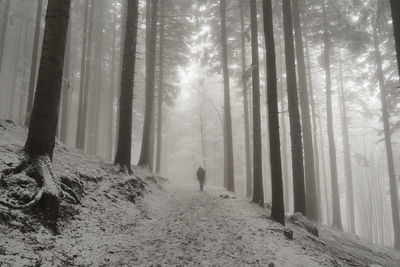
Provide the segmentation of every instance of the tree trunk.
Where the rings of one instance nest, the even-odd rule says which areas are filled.
[[[30,74],[30,79],[28,92],[27,109],[26,113],[25,126],[29,128],[29,123],[33,105],[35,90],[37,71],[38,60],[39,52],[39,43],[41,23],[42,11],[42,4],[43,0],[39,0],[38,2],[36,14],[35,31],[34,33],[33,48],[31,65]],[[1,53],[2,53],[0,49],[0,71],[1,69],[1,57],[2,59]]]
[[[111,71],[110,75],[111,75],[109,95],[110,95],[109,105],[108,138],[108,142],[106,146],[107,151],[107,155],[110,160],[113,156],[113,148],[115,144],[114,143],[115,141],[113,132],[114,132],[114,112],[115,90],[115,71],[116,59],[115,55],[116,51],[116,31],[117,23],[116,25],[117,15],[117,0],[115,0],[114,3],[113,26],[112,45],[111,67]]]
[[[124,45],[124,51],[122,67],[121,87],[119,103],[120,104],[119,111],[119,131],[118,144],[114,163],[120,166],[121,170],[130,174],[132,173],[131,168],[131,154],[132,132],[132,113],[134,80],[134,76],[136,56],[137,35],[138,27],[138,0],[131,1],[128,1],[127,7],[126,26]]]
[[[49,0],[47,10],[42,52],[37,83],[37,88],[34,101],[27,140],[25,146],[25,150],[31,159],[37,162],[37,168],[43,179],[43,190],[42,203],[47,211],[49,218],[55,221],[58,215],[58,211],[60,200],[60,189],[52,170],[50,160],[52,159],[55,142],[56,133],[60,101],[65,49],[70,6],[70,0]]]
[[[327,127],[328,131],[329,151],[330,161],[331,177],[332,199],[333,217],[332,226],[340,230],[344,229],[342,226],[340,205],[339,190],[337,172],[336,145],[335,146],[334,131],[333,121],[332,102],[331,75],[330,68],[330,54],[331,46],[328,25],[326,10],[326,0],[323,0],[323,31],[324,53],[324,60],[326,76],[326,94],[327,116]]]
[[[251,161],[250,149],[249,116],[248,93],[247,79],[245,79],[245,75],[247,67],[246,52],[246,32],[244,22],[244,11],[245,13],[244,1],[239,0],[240,8],[241,32],[241,58],[242,90],[243,97],[244,119],[245,146],[246,175],[246,196],[251,199],[252,193],[252,182]]]
[[[277,85],[276,64],[273,24],[273,17],[271,0],[263,0],[264,28],[264,32],[266,48],[267,76],[267,88],[268,92],[267,99],[268,100],[269,128],[270,153],[274,156],[270,156],[271,168],[272,192],[272,207],[271,218],[285,226],[285,219],[284,204],[282,175],[281,160],[280,143],[279,120],[278,102]]]
[[[64,72],[63,80],[62,97],[61,123],[60,128],[60,138],[61,142],[66,143],[68,127],[69,111],[70,83],[70,67],[71,45],[71,25],[69,25],[68,29],[66,49],[65,55]]]
[[[381,54],[380,52],[378,34],[376,27],[376,25],[372,25],[373,31],[373,38],[375,54],[376,69],[377,73],[376,74],[378,79],[380,92],[382,112],[382,119],[383,121],[387,161],[390,186],[390,191],[392,214],[392,219],[394,235],[394,248],[398,251],[400,248],[400,224],[399,211],[398,200],[399,202],[398,194],[398,190],[395,172],[394,161],[393,156],[390,125],[388,109],[387,104],[387,94],[385,86]]]
[[[222,55],[223,72],[224,88],[224,117],[225,139],[225,147],[224,151],[226,160],[224,169],[225,169],[224,177],[226,177],[227,185],[227,191],[235,192],[234,173],[233,145],[232,128],[231,109],[230,96],[229,72],[228,65],[228,51],[227,42],[226,19],[226,0],[220,0],[221,27],[221,33]]]
[[[163,130],[162,132],[163,112],[163,82],[164,84],[163,78],[164,72],[163,74],[164,64],[164,52],[165,32],[164,28],[165,22],[164,16],[165,16],[164,12],[165,8],[165,1],[162,1],[160,8],[160,32],[159,55],[159,72],[158,95],[158,99],[157,132],[156,162],[155,173],[159,173],[161,169],[161,164],[162,142],[162,136]]]
[[[307,62],[308,78],[309,90],[310,94],[309,95],[309,99],[311,104],[312,124],[313,144],[314,156],[315,162],[314,160],[315,172],[317,178],[316,183],[317,198],[319,205],[319,221],[322,221],[322,211],[321,188],[321,178],[319,158],[320,156],[318,145],[318,132],[317,119],[316,121],[317,114],[314,99],[313,84],[311,67],[310,58],[307,35],[305,35],[306,56]],[[325,170],[322,177],[326,180],[325,174]],[[305,23],[304,31],[307,31]]]
[[[151,150],[152,149],[151,142],[152,126],[154,123],[154,95],[155,67],[156,42],[157,30],[157,20],[158,4],[158,0],[146,0],[151,2],[151,19],[150,26],[148,43],[146,44],[146,48],[148,52],[148,57],[146,60],[146,82],[145,111],[143,131],[141,152],[138,164],[139,166],[146,167],[152,169],[151,164],[153,160],[152,158],[153,154]]]
[[[319,215],[316,182],[317,177],[315,173],[314,156],[311,123],[310,115],[308,90],[303,43],[299,3],[300,0],[292,1],[293,5],[293,22],[295,33],[295,38],[297,61],[297,66],[299,86],[299,93],[301,113],[301,117],[303,129],[304,157],[304,164],[306,187],[306,209],[308,218],[314,221],[318,221]]]
[[[350,226],[349,230],[351,233],[355,233],[355,223],[353,187],[353,179],[351,158],[350,151],[350,146],[348,125],[347,116],[347,111],[346,100],[344,90],[344,81],[342,65],[342,59],[340,54],[339,57],[339,65],[340,87],[339,85],[340,93],[338,96],[340,105],[342,130],[344,161],[344,169],[346,180],[347,205],[348,209],[349,226]]]
[[[298,101],[296,75],[295,62],[293,38],[292,12],[291,5],[291,0],[283,0],[284,35],[285,43],[285,55],[287,79],[287,84],[288,104],[291,136],[292,148],[292,166],[293,182],[294,204],[294,212],[299,212],[306,216],[306,208],[305,191],[304,178],[303,155],[301,129],[299,108]]]
[[[6,0],[5,8],[4,13],[3,22],[1,26],[0,35],[0,73],[1,73],[3,57],[4,55],[5,42],[7,31],[8,21],[10,9],[11,0]]]
[[[390,0],[391,10],[392,17],[393,23],[394,33],[396,50],[397,60],[399,76],[400,76],[400,1],[398,0]]]
[[[91,57],[92,39],[92,34],[94,11],[94,2],[87,0],[87,6],[85,9],[85,25],[88,27],[84,27],[84,37],[82,57],[83,61],[81,67],[81,80],[80,97],[79,101],[80,101],[78,112],[78,121],[76,141],[76,147],[84,151],[86,142],[86,131],[87,117],[88,103],[89,89]],[[90,4],[90,14],[88,17],[89,6]]]
[[[253,196],[252,201],[259,204],[259,205],[264,206],[264,200],[262,166],[262,150],[261,127],[260,101],[259,60],[258,50],[259,46],[258,41],[257,8],[257,4],[256,0],[250,0],[251,22],[251,37],[252,59],[252,76],[253,98]]]

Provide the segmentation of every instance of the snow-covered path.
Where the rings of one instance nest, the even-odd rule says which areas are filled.
[[[153,196],[142,209],[141,219],[135,224],[135,228],[127,229],[130,237],[127,245],[134,255],[126,255],[127,263],[119,260],[119,264],[129,264],[145,266],[266,266],[313,266],[319,266],[324,262],[330,267],[330,260],[323,257],[313,257],[312,252],[308,253],[303,247],[294,245],[292,241],[287,241],[283,236],[282,227],[266,218],[266,211],[256,205],[239,199],[220,189],[213,189],[207,188],[205,192],[200,192],[193,185],[184,187],[168,187],[162,202]]]

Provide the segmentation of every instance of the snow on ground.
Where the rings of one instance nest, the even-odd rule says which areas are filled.
[[[110,165],[94,157],[89,157],[66,149],[59,145],[55,154],[55,165],[57,172],[79,175],[85,182],[86,195],[78,207],[63,206],[64,213],[59,223],[61,234],[54,236],[41,225],[37,217],[31,212],[19,212],[0,207],[0,266],[308,266],[400,266],[400,254],[388,248],[373,246],[354,237],[352,238],[324,227],[320,228],[320,238],[315,237],[302,228],[289,223],[286,227],[294,232],[294,240],[287,240],[283,234],[283,227],[268,218],[269,210],[242,199],[220,188],[206,187],[206,192],[199,192],[196,185],[173,185],[138,168],[134,168],[135,175],[131,177],[117,175]],[[0,169],[17,162],[19,157],[15,153],[23,144],[25,132],[22,128],[0,121],[0,163]],[[148,184],[145,189],[138,187],[140,179]],[[0,196],[6,192],[0,187]]]

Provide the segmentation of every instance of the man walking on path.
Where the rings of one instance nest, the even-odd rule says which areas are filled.
[[[200,187],[200,191],[203,191],[204,184],[206,177],[206,173],[204,169],[200,166],[198,169],[196,175],[197,173],[197,178],[199,181]]]

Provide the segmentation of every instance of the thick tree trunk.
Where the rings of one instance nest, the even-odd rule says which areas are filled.
[[[330,56],[331,44],[330,40],[326,10],[326,0],[323,0],[323,31],[324,53],[324,61],[326,76],[326,94],[327,116],[327,125],[328,133],[329,149],[330,163],[331,177],[332,199],[333,217],[332,226],[336,228],[341,230],[343,229],[342,225],[340,205],[339,190],[337,172],[337,167],[336,148],[334,134],[333,116],[332,107],[332,96],[331,81],[330,60]]]
[[[400,1],[398,0],[390,0],[391,10],[393,23],[395,42],[396,50],[398,69],[399,75],[400,77]]]
[[[353,190],[353,177],[350,150],[349,132],[348,128],[347,111],[346,100],[344,90],[344,81],[341,55],[339,61],[339,65],[340,87],[339,85],[340,93],[338,96],[340,105],[342,130],[344,161],[344,169],[346,180],[347,205],[348,209],[349,226],[349,230],[351,233],[355,233],[354,195]]]
[[[244,119],[245,146],[246,177],[246,196],[251,199],[252,193],[252,175],[251,166],[250,135],[249,130],[250,126],[249,125],[249,115],[248,94],[247,79],[245,79],[245,75],[247,66],[246,53],[246,33],[244,19],[244,11],[245,13],[244,1],[239,0],[240,8],[241,32],[241,58],[242,90],[243,97]]]
[[[306,215],[306,208],[305,189],[304,178],[303,155],[300,116],[297,91],[297,87],[294,50],[291,0],[283,0],[283,7],[284,29],[286,70],[287,76],[287,84],[288,102],[290,125],[292,149],[292,166],[293,182],[294,204],[294,211]]]
[[[164,13],[165,7],[165,1],[162,0],[160,8],[160,32],[159,55],[159,70],[158,93],[158,98],[157,133],[156,161],[155,173],[159,173],[161,169],[161,164],[162,142],[162,136],[163,130],[162,132],[163,112],[163,86],[164,82],[163,78],[164,72],[163,74],[164,66],[164,53],[165,31],[164,29],[165,25]],[[204,166],[205,169],[205,165]]]
[[[126,26],[124,45],[124,51],[122,67],[121,87],[119,103],[119,119],[118,144],[114,163],[120,166],[121,170],[126,172],[131,173],[131,154],[132,132],[132,113],[134,80],[134,76],[136,56],[137,35],[138,27],[138,0],[128,1],[127,7]]]
[[[227,190],[234,192],[235,191],[234,174],[233,144],[231,111],[230,94],[229,74],[228,63],[228,51],[227,42],[226,19],[226,0],[220,0],[221,29],[222,58],[223,69],[224,91],[224,117],[225,139],[224,143],[225,147],[224,151],[225,153],[225,170],[224,177],[226,177],[227,185],[226,183]]]
[[[42,6],[43,0],[39,0],[38,2],[36,14],[35,30],[34,34],[33,47],[32,58],[30,72],[30,79],[28,91],[27,107],[25,123],[25,127],[29,127],[30,118],[32,110],[34,98],[35,88],[36,82],[37,70],[39,51],[40,27],[41,29]],[[1,66],[2,50],[0,50],[0,69],[1,71]]]
[[[264,33],[266,48],[267,88],[268,92],[267,99],[268,100],[269,128],[270,153],[274,156],[270,156],[271,168],[272,192],[272,207],[271,218],[285,226],[284,198],[283,195],[283,187],[281,162],[280,141],[279,122],[278,99],[277,86],[276,63],[273,24],[272,7],[271,0],[263,0]]]
[[[84,48],[82,54],[82,60],[84,60],[81,67],[84,67],[84,70],[81,69],[81,80],[80,97],[79,101],[80,101],[78,112],[78,121],[76,141],[76,147],[84,151],[86,142],[86,130],[87,118],[88,102],[89,92],[90,70],[91,61],[92,39],[92,34],[94,11],[94,2],[88,0],[87,5],[85,9],[85,25],[88,25],[88,27],[84,27],[84,43],[83,41]],[[90,14],[88,17],[87,14],[88,14],[86,8],[89,10],[90,5]]]
[[[314,157],[312,133],[309,104],[309,100],[307,84],[307,80],[305,62],[303,43],[302,31],[300,13],[299,2],[300,0],[292,1],[293,5],[293,22],[295,33],[295,39],[297,59],[297,66],[299,86],[300,105],[303,130],[304,156],[304,164],[306,187],[306,204],[307,216],[314,221],[318,221],[319,215],[316,181],[318,178],[315,173]]]
[[[252,201],[261,205],[262,207],[264,204],[264,200],[262,166],[262,150],[261,127],[260,101],[259,60],[258,50],[259,46],[258,41],[257,8],[257,4],[256,0],[250,0],[251,22],[251,37],[252,59],[252,76],[253,98],[253,194]]]
[[[387,104],[387,94],[385,86],[383,70],[383,66],[379,44],[378,33],[376,27],[376,25],[372,25],[373,31],[373,39],[375,54],[376,69],[377,73],[376,73],[379,84],[382,112],[382,119],[383,121],[387,161],[390,187],[390,191],[392,214],[392,219],[394,235],[394,248],[398,250],[400,249],[400,224],[399,211],[398,200],[399,202],[398,194],[398,190],[394,164],[391,136],[391,132],[388,109]]]
[[[42,199],[42,203],[50,219],[55,221],[58,215],[58,211],[60,199],[60,190],[51,167],[51,162],[47,159],[52,159],[55,142],[56,133],[60,101],[65,49],[70,6],[70,0],[49,0],[47,10],[42,52],[36,89],[35,100],[33,106],[28,136],[25,146],[25,150],[31,159],[36,161],[37,169],[42,179],[44,189]]]
[[[148,57],[146,60],[146,94],[145,111],[143,131],[141,152],[138,164],[139,166],[146,167],[152,169],[151,165],[153,160],[152,158],[153,154],[151,150],[153,147],[151,144],[152,126],[154,123],[154,106],[155,62],[156,47],[157,25],[158,0],[146,0],[151,2],[151,18],[148,42],[146,48],[148,51]]]

